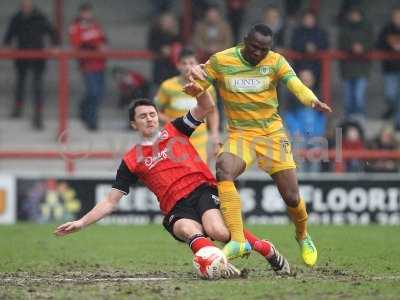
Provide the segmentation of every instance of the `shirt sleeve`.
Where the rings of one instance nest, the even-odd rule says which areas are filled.
[[[192,115],[190,111],[185,115],[185,116],[177,118],[171,122],[174,127],[179,131],[185,135],[189,137],[190,137],[197,127],[203,123],[203,122],[196,120]]]
[[[116,189],[126,194],[130,193],[129,192],[129,186],[136,183],[138,179],[137,175],[136,175],[130,171],[123,159],[117,171],[116,178],[112,186],[112,188]]]
[[[314,102],[318,99],[311,89],[310,89],[302,83],[300,79],[296,76],[292,76],[286,83],[287,88],[296,96],[298,100],[306,106],[311,107],[313,106]]]
[[[285,58],[280,54],[275,68],[278,79],[281,80],[290,91],[290,92],[296,96],[298,100],[306,106],[311,107],[313,106],[314,101],[318,99],[311,89],[304,85],[301,81],[297,76],[295,72]]]
[[[284,84],[287,85],[287,83],[291,78],[296,77],[296,73],[295,72],[285,58],[281,55],[279,55],[279,57],[275,67],[276,73],[278,79],[283,81]]]
[[[10,45],[12,41],[16,34],[17,30],[17,18],[15,15],[11,20],[8,26],[6,33],[4,37],[3,42],[6,45]]]

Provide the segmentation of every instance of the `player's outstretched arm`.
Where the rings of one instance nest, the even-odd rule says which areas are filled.
[[[318,99],[314,93],[306,86],[305,86],[297,76],[293,76],[292,78],[288,80],[287,84],[287,88],[297,97],[297,99],[305,105],[313,108],[322,112],[328,113],[332,112],[332,109],[326,104],[318,100]]]
[[[124,193],[116,189],[112,189],[108,194],[105,199],[100,202],[90,211],[80,219],[75,221],[65,223],[57,227],[53,234],[59,236],[63,236],[78,231],[99,220],[111,213],[118,202],[124,194]]]

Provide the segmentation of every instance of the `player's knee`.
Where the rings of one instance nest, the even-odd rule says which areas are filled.
[[[299,203],[300,199],[299,191],[296,189],[290,189],[292,190],[288,190],[284,195],[284,200],[287,206],[292,207],[297,207]]]
[[[234,180],[234,175],[232,171],[226,162],[222,160],[217,160],[216,165],[216,177],[218,181],[230,180]]]
[[[207,233],[212,239],[222,242],[228,242],[230,239],[230,233],[228,229],[224,226],[213,226],[212,229],[211,227]]]

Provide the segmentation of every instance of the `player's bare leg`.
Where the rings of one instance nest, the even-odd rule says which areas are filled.
[[[229,230],[225,224],[220,209],[209,209],[203,214],[202,218],[202,222],[204,230],[208,236],[214,240],[219,241],[225,243],[229,242],[230,238],[230,234]]]
[[[288,213],[292,220],[296,228],[296,238],[299,244],[301,250],[302,258],[305,264],[309,266],[314,266],[318,258],[317,250],[310,236],[307,231],[307,221],[308,217],[304,200],[300,197],[297,177],[295,168],[277,172],[271,175],[283,199],[288,207]]]
[[[216,166],[216,175],[218,183],[218,192],[220,200],[220,207],[225,223],[229,229],[231,236],[231,241],[225,245],[223,250],[226,256],[230,259],[249,255],[251,251],[251,246],[246,240],[243,233],[243,224],[241,212],[241,203],[239,194],[234,184],[235,178],[245,171],[246,163],[239,157],[227,152],[223,152],[217,157]]]
[[[183,241],[189,241],[192,236],[195,235],[204,235],[204,233],[203,228],[201,224],[193,220],[189,219],[183,219],[185,218],[177,220],[174,224],[173,229],[173,231],[174,235]]]

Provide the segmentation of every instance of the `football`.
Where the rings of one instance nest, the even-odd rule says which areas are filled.
[[[202,278],[205,279],[215,280],[221,278],[227,266],[227,259],[223,252],[219,248],[211,246],[209,246],[202,248],[195,253],[193,260],[193,264],[197,274]]]

